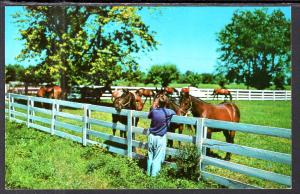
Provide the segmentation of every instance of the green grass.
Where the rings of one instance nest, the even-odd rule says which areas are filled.
[[[219,186],[213,183],[205,182],[198,182],[176,177],[169,176],[169,168],[164,166],[160,175],[154,178],[146,175],[144,169],[144,161],[130,160],[129,158],[109,153],[104,150],[94,146],[84,147],[80,144],[42,132],[33,129],[29,129],[22,125],[14,123],[7,122],[5,139],[6,141],[5,185],[6,189],[89,189],[136,188],[198,188],[218,188]]]
[[[166,165],[160,178],[155,179],[147,177],[141,166],[128,164],[128,159],[115,155],[109,154],[102,150],[96,149],[95,153],[97,157],[86,161],[79,156],[91,149],[72,142],[37,131],[33,129],[28,130],[24,127],[17,131],[15,124],[8,123],[6,131],[6,165],[7,169],[6,178],[6,187],[11,188],[57,188],[61,189],[70,188],[163,188],[210,188],[219,187],[215,184],[203,182],[198,183],[191,181],[179,179],[175,177],[169,177]],[[237,101],[236,103],[240,109],[241,113],[241,122],[246,123],[287,128],[291,128],[291,101]],[[236,144],[242,145],[286,153],[291,153],[291,141],[285,139],[245,133],[237,132],[235,139]],[[235,162],[241,164],[266,170],[289,175],[291,174],[291,167],[287,165],[239,156],[233,154],[231,162]],[[208,171],[217,173],[224,176],[244,182],[262,187],[271,188],[284,188],[284,186],[254,178],[250,178],[244,175],[213,167],[207,167]],[[124,173],[124,177],[133,177],[134,180],[127,181],[119,187],[112,182],[119,181],[124,182],[121,175],[114,175],[104,170],[115,165],[114,160],[120,161],[120,165],[122,169],[117,168]],[[53,177],[45,180],[39,177],[38,181],[34,178],[34,173],[39,173],[41,166],[46,166],[51,173],[54,168]],[[92,118],[111,121],[111,115],[106,113],[92,112]],[[102,131],[106,133],[113,134],[111,129],[92,125],[92,129]],[[145,119],[141,119],[138,126],[146,128],[150,125],[149,121]],[[213,133],[213,139],[226,141],[222,133]],[[63,109],[64,112],[68,112],[74,114],[82,114],[82,110],[70,109]],[[91,168],[96,167],[95,174],[86,174],[86,168]],[[81,123],[67,119],[58,118],[62,121],[78,125]],[[137,135],[135,139],[145,141],[145,136]],[[104,166],[97,167],[102,160],[108,161]],[[150,110],[148,102],[144,108],[144,111]],[[94,179],[98,181],[88,184],[85,180],[89,181]],[[186,182],[185,186],[178,186],[179,182]],[[27,131],[30,138],[22,137],[22,133],[26,135]],[[164,180],[162,185],[152,184]],[[184,134],[191,134],[191,131],[184,130]],[[222,156],[226,154],[220,151],[215,151]],[[23,167],[23,161],[28,164],[27,168]],[[36,185],[29,185],[36,180]],[[19,150],[22,155],[14,153]],[[44,152],[48,155],[38,155]],[[36,161],[32,155],[37,155]],[[145,150],[138,151],[145,154]],[[127,168],[133,168],[132,172]],[[73,164],[76,169],[72,170]],[[176,148],[179,144],[175,142]],[[62,184],[67,180],[67,184]],[[215,101],[211,103],[220,103]],[[70,132],[77,135],[75,132]]]

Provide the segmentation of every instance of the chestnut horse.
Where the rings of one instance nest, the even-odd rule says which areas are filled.
[[[194,117],[199,117],[218,120],[234,122],[239,122],[240,120],[240,113],[239,109],[234,103],[224,102],[220,104],[216,105],[211,104],[192,96],[188,94],[183,94],[180,99],[180,107],[186,111],[191,111]],[[234,143],[235,131],[231,130],[227,130],[211,128],[207,128],[207,139],[211,139],[212,132],[218,132],[222,131],[226,139],[226,142],[230,143]],[[232,153],[227,152],[225,158],[223,159],[227,160],[230,160],[231,154]],[[213,155],[213,154],[208,147],[207,150],[207,154],[209,155]]]
[[[61,99],[62,97],[63,96],[61,87],[56,85],[48,85],[44,86],[40,87],[40,88],[37,92],[36,96],[39,97],[55,99]],[[42,102],[41,103],[41,107],[43,107],[44,106]]]
[[[137,92],[135,92],[129,91],[134,94],[136,103],[137,105],[137,109],[135,110],[141,111],[143,109],[144,105],[140,96],[135,93]],[[124,93],[122,92],[124,91],[120,90],[115,89],[112,93],[112,97],[111,99],[113,103],[115,99],[119,97]]]
[[[175,91],[179,97],[179,93],[177,89],[173,87],[164,87],[163,89],[166,93],[167,96],[170,96],[174,94]]]
[[[113,103],[113,105],[118,112],[122,111],[120,110],[122,109],[126,109],[137,110],[138,106],[136,104],[136,100],[134,94],[132,93],[127,90],[123,90],[123,92],[121,96],[116,98]],[[127,116],[112,114],[112,122],[115,123],[119,122],[125,125],[127,125]],[[126,132],[122,131],[120,131],[120,136],[125,138],[127,137]],[[138,116],[135,121],[134,125],[137,126],[139,120]],[[116,129],[113,129],[113,135],[115,135],[116,131]]]
[[[218,95],[225,95],[225,99],[227,99],[227,95],[229,95],[230,99],[230,101],[232,101],[232,97],[231,92],[227,89],[221,88],[217,88],[219,89],[214,89],[213,94],[212,92],[213,98],[214,99],[216,95],[217,97],[217,101],[218,99]]]
[[[144,104],[145,104],[149,96],[150,102],[151,105],[151,97],[155,98],[154,97],[154,95],[155,95],[153,91],[149,89],[141,88],[137,90],[135,91],[137,92],[135,92],[138,96],[143,97],[143,96],[147,98],[145,99]]]

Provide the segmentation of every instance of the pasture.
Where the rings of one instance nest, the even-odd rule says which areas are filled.
[[[288,128],[291,128],[291,101],[237,101],[236,103],[241,111],[241,122],[254,124]],[[263,138],[265,136],[244,133],[236,133],[235,143],[242,145],[286,153],[291,153],[291,144],[289,140],[272,137]],[[48,162],[49,168],[56,169],[50,164],[59,163],[68,163],[73,160],[77,161],[79,156],[66,156],[69,154],[77,153],[81,146],[75,143],[71,143],[70,148],[60,145],[56,145],[52,143],[46,143],[47,137],[44,144],[40,138],[36,147],[42,147],[52,154],[52,149],[57,149],[65,154],[59,153],[57,155],[62,155],[62,159],[66,157],[67,161],[58,161],[54,154],[53,158],[44,157],[46,163]],[[187,181],[186,186],[176,186],[177,180],[182,180],[177,178],[173,185],[164,182],[163,185],[150,185],[130,184],[134,181],[123,181],[124,185],[118,187],[114,184],[102,183],[107,186],[95,186],[92,188],[208,188],[219,187],[215,184],[201,182],[197,183]],[[232,161],[254,167],[258,167],[263,169],[288,175],[291,174],[290,166],[282,164],[272,163],[257,159],[246,159],[237,155],[232,155]],[[283,186],[238,174],[221,169],[210,167],[210,171],[218,173],[227,177],[231,177],[253,185],[269,188],[282,188]],[[14,173],[19,173],[17,169],[22,170],[21,163],[16,165],[13,157],[6,157],[7,175],[6,180],[14,180],[12,177]],[[6,153],[8,156],[14,152],[19,145],[17,141],[10,139],[16,135],[8,136],[10,129],[9,124],[6,131]],[[78,185],[69,185],[68,188],[91,188],[84,185],[78,177],[83,176],[90,176],[87,174],[81,175],[77,174],[70,181],[75,181]],[[134,167],[129,167],[124,164],[124,168],[128,171],[132,171],[132,175],[124,176],[124,178],[132,176],[136,171],[137,176],[144,176],[142,166],[137,166],[139,170],[134,170]],[[114,158],[121,158],[126,162],[128,159],[102,152],[97,148],[94,154],[104,155],[101,157],[112,157],[108,161],[114,161]],[[111,115],[107,113],[92,113],[92,118],[96,118],[111,121]],[[20,185],[16,185],[6,182],[7,186],[13,188],[32,188],[28,185],[26,186],[26,179],[20,179]],[[38,164],[31,163],[36,166],[32,168],[28,167],[27,171],[23,172],[24,176],[33,176],[34,171],[39,171]],[[120,176],[113,173],[103,173],[107,178],[101,180],[120,178]],[[138,126],[146,128],[150,124],[148,120],[144,119],[140,119]],[[107,128],[91,126],[93,129],[112,134],[112,130]],[[23,146],[20,152],[29,154],[35,152],[34,146],[29,151],[27,146]],[[225,139],[222,133],[213,133],[213,139],[224,141]],[[63,109],[64,112],[68,112],[74,114],[82,114],[82,110],[70,109]],[[36,133],[46,135],[63,142],[67,141],[30,129],[28,133]],[[40,185],[36,185],[33,187],[45,188],[49,179],[41,181]],[[68,119],[61,119],[65,122],[76,124],[76,122]],[[59,170],[63,174],[63,169],[65,164],[59,164]],[[147,103],[142,111],[149,111],[149,104]],[[48,185],[47,188],[66,188],[57,185],[52,187]],[[168,176],[167,167],[165,167],[166,172],[163,172],[161,176]],[[22,161],[23,154],[14,154]],[[26,138],[19,137],[26,145]],[[88,152],[91,148],[86,147],[82,149]],[[136,139],[145,138],[144,136],[136,136]],[[183,133],[188,134],[193,132],[186,130]],[[91,152],[85,157],[93,157]],[[11,127],[11,133],[14,133],[14,127]],[[29,139],[30,143],[35,143],[36,141]],[[103,168],[97,168],[94,163],[94,168],[98,170]],[[145,152],[145,150],[137,150],[140,152]],[[225,153],[217,152],[223,156]],[[108,163],[107,168],[113,164]],[[135,177],[137,181],[142,178]],[[174,146],[178,146],[177,141]],[[53,176],[57,176],[54,171]],[[152,178],[145,177],[147,180]],[[75,166],[80,164],[74,163]],[[23,131],[27,131],[24,127]],[[32,160],[28,157],[28,161]],[[77,173],[75,172],[67,172],[70,173]],[[171,176],[166,179],[171,179]],[[106,176],[110,174],[113,176]],[[211,103],[217,103],[216,101]]]

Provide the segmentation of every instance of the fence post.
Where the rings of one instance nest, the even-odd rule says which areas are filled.
[[[91,109],[90,111],[89,107],[87,107],[87,120],[90,118],[91,118]],[[91,124],[87,121],[87,131],[90,130],[91,130]],[[89,137],[88,131],[86,137],[88,140],[90,136]]]
[[[285,100],[287,100],[287,90],[285,90]]]
[[[264,91],[262,91],[262,98],[264,101],[265,98]]]
[[[54,100],[52,103],[52,107],[51,122],[51,135],[54,135],[55,127],[56,113],[56,104]]]
[[[130,158],[132,158],[132,118],[133,112],[131,109],[128,113],[127,118],[127,156]]]
[[[15,111],[14,104],[13,106],[14,101],[14,97],[12,95],[11,97],[11,111]],[[14,118],[15,118],[15,116],[14,112],[11,112],[11,117]]]
[[[239,90],[237,90],[236,93],[236,100],[239,100]]]
[[[10,122],[11,119],[11,97],[9,92],[8,97],[8,116]]]
[[[31,106],[33,109],[34,105],[34,100],[31,99]],[[35,116],[35,111],[33,110],[31,110],[31,115],[34,116]],[[31,119],[31,123],[34,123],[34,121],[35,120]]]
[[[276,94],[274,90],[273,92],[273,100],[274,102],[276,98]]]
[[[198,149],[198,151],[201,155],[199,163],[200,176],[201,175],[201,171],[205,170],[204,169],[204,167],[202,163],[203,157],[203,153],[206,154],[203,151],[203,141],[204,125],[204,118],[199,118],[198,120],[197,118],[196,125],[196,142],[195,142]]]
[[[247,91],[249,92],[248,95],[248,99],[250,102],[251,98],[251,90]]]
[[[30,111],[31,113],[30,108],[31,102],[31,98],[29,98],[31,97],[27,98],[27,126],[29,129],[30,125],[30,120],[31,122],[30,115],[31,117]]]
[[[85,147],[87,144],[87,136],[88,120],[88,104],[85,104],[83,108],[84,108],[83,122],[82,135],[82,143]]]

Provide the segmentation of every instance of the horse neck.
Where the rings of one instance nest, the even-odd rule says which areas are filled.
[[[209,103],[206,102],[200,99],[196,98],[192,96],[189,97],[191,97],[192,107],[192,112],[196,112],[194,113],[200,114],[200,115],[195,115],[197,116],[201,116],[201,113],[202,114],[205,109]]]

